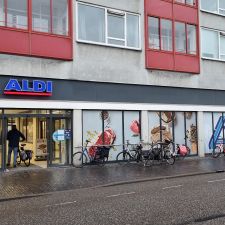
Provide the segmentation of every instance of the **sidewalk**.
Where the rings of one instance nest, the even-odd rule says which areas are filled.
[[[121,182],[135,182],[145,180],[163,179],[171,177],[213,173],[219,170],[225,170],[225,157],[221,157],[217,159],[209,157],[205,158],[191,158],[178,161],[172,166],[165,164],[159,165],[155,165],[152,167],[144,167],[136,163],[133,163],[125,165],[119,165],[115,163],[109,164],[103,167],[97,166],[87,166],[79,169],[71,167],[65,168],[34,169],[25,168],[24,170],[11,170],[7,173],[0,173],[0,199],[19,197],[27,195],[40,194],[50,192],[75,189],[108,185],[114,185]]]

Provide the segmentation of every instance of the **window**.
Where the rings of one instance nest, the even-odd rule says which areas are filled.
[[[159,27],[159,20],[158,18],[150,17],[149,18],[148,22],[149,26],[149,47],[153,49],[160,49],[160,44]]]
[[[136,48],[136,49],[140,48],[140,37],[139,32],[140,34],[139,21],[139,15],[129,13],[96,6],[82,3],[78,3],[77,7],[78,11],[78,40],[81,41],[91,43],[101,44],[115,46],[119,46],[129,48]]]
[[[197,55],[197,37],[196,26],[179,22],[175,22],[175,38],[176,52],[191,54]]]
[[[163,19],[161,19],[161,49],[167,51],[172,51],[173,47],[172,49],[172,21]]]
[[[4,26],[21,29],[27,29],[28,27],[28,15],[27,4],[27,0],[19,0],[21,1],[15,0],[0,0],[0,26]]]
[[[225,34],[220,34],[220,58],[223,60],[225,60]]]
[[[187,53],[190,54],[195,54],[197,53],[197,49],[196,44],[197,43],[196,36],[196,26],[187,24]]]
[[[157,50],[169,51],[173,51],[173,33],[172,22],[171,20],[153,17],[148,17],[148,21],[149,43],[149,48]],[[196,27],[195,25],[191,25],[179,22],[175,22],[175,51],[177,52],[191,54],[197,55],[197,34]]]
[[[202,29],[201,31],[202,36],[201,40],[202,46],[202,57],[214,59],[221,59],[221,57],[219,51],[219,46],[220,36],[218,31],[210,30],[206,29]],[[222,51],[221,52],[223,55],[224,46],[222,42],[221,48]],[[223,41],[223,35],[222,37],[222,41]],[[222,57],[223,59],[223,56]]]
[[[225,0],[201,0],[201,10],[218,14],[223,15],[225,15]]]
[[[50,1],[46,0],[33,0],[32,3],[32,29],[35,31],[46,32],[50,33],[51,31],[50,10]]]
[[[175,2],[176,2],[188,5],[195,6],[196,6],[196,0],[175,0]]]
[[[155,49],[167,51],[172,51],[172,21],[165,19],[161,19],[153,17],[149,17],[148,19],[149,33],[149,46],[151,49]],[[161,28],[161,32],[160,30]]]
[[[186,38],[185,25],[184,23],[176,22],[175,23],[175,40],[176,52],[186,53]]]
[[[67,0],[32,0],[32,27],[33,31],[36,31],[50,33],[61,35],[68,35],[68,4]]]
[[[5,24],[5,11],[4,0],[0,0],[0,26],[4,26]]]

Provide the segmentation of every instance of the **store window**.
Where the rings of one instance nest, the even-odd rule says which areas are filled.
[[[27,29],[28,27],[28,11],[27,7],[28,3],[27,0],[19,0],[21,1],[15,0],[0,0],[0,26],[5,26],[20,29]]]
[[[78,41],[86,42],[91,43],[108,45],[113,46],[119,46],[121,47],[139,49],[140,47],[140,40],[139,15],[107,8],[99,7],[98,6],[81,3],[78,3],[77,7],[78,9]]]
[[[32,29],[35,31],[50,33],[61,35],[68,35],[68,4],[67,0],[33,0],[32,3]]]
[[[109,146],[111,145],[109,153],[109,160],[111,161],[116,160],[116,157],[119,152],[122,151],[123,147],[128,139],[130,144],[136,144],[140,142],[141,131],[140,124],[140,115],[139,111],[110,111],[104,110],[100,111],[86,110],[83,113],[83,145],[85,145],[86,140],[89,140],[88,148],[89,154],[94,154],[97,145],[104,145]]]
[[[213,30],[205,29],[202,28],[201,32],[202,36],[201,41],[202,48],[201,46],[202,52],[202,57],[205,58],[221,60],[224,60],[224,48],[225,50],[224,41],[224,36],[222,32],[217,31]]]
[[[201,0],[201,10],[209,12],[218,14],[223,15],[225,15],[225,0]]]
[[[166,140],[170,140],[175,143],[174,149],[175,151],[176,144],[185,145],[191,149],[191,155],[197,155],[197,117],[196,112],[158,112],[148,111],[149,123],[149,141],[155,143],[159,142],[163,142]]]

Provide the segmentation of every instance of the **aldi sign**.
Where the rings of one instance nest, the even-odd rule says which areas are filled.
[[[5,95],[19,95],[38,96],[52,96],[53,88],[53,82],[51,81],[36,80],[30,81],[26,79],[21,80],[23,81],[19,81],[16,79],[10,79],[5,87],[4,92]]]

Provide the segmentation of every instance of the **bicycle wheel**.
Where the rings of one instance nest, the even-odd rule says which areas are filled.
[[[26,159],[25,161],[24,159],[24,165],[25,163],[26,167],[30,166],[30,159]]]
[[[165,153],[166,161],[169,165],[173,165],[175,162],[175,157],[170,151],[166,151]]]
[[[143,164],[145,167],[149,167],[153,165],[154,161],[154,156],[152,152],[150,152],[147,158],[143,158]]]
[[[79,168],[83,166],[83,165],[87,163],[87,156],[82,152],[77,152],[73,154],[73,166],[77,168]]]
[[[216,146],[216,148],[214,148],[212,154],[213,158],[217,158],[221,153],[221,150],[219,146]]]
[[[124,151],[122,152],[121,152],[117,155],[116,160],[119,164],[128,163],[131,159],[131,158],[130,154]]]
[[[21,159],[19,155],[17,157],[17,165],[20,165],[22,160]]]

